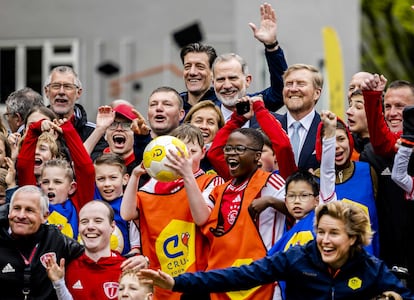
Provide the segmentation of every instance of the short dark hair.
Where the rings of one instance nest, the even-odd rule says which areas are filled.
[[[311,186],[313,193],[314,197],[319,195],[319,189],[320,191],[319,185],[314,176],[309,171],[305,170],[298,170],[292,174],[286,179],[285,186],[286,193],[287,193],[290,183],[302,181],[307,183]]]
[[[170,92],[174,94],[179,102],[179,108],[182,109],[183,109],[184,105],[184,101],[177,90],[171,87],[167,86],[162,86],[153,90],[150,95],[149,98],[153,95],[157,93],[164,92]]]
[[[264,143],[264,139],[262,133],[257,130],[258,129],[250,128],[239,128],[235,130],[232,133],[238,132],[244,135],[250,139],[255,146],[256,149],[260,149],[260,151],[262,151]]]
[[[414,96],[414,84],[408,81],[404,80],[395,80],[389,84],[388,89],[395,89],[407,87],[411,90],[412,95]]]
[[[181,60],[184,65],[184,57],[189,53],[193,53],[191,52],[198,53],[206,53],[209,59],[209,65],[211,69],[213,64],[213,63],[217,56],[215,49],[212,46],[206,45],[199,43],[191,43],[181,49],[180,54]]]

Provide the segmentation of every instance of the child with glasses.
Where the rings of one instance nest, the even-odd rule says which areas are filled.
[[[315,209],[319,203],[319,185],[312,174],[309,171],[301,170],[294,173],[287,178],[285,186],[286,192],[285,201],[288,212],[295,220],[295,224],[288,230],[282,236],[272,248],[268,251],[268,255],[272,255],[277,252],[281,251],[285,251],[296,245],[304,245],[309,241],[315,239],[315,233],[313,229],[314,215]],[[280,287],[282,295],[285,295],[285,282],[279,281],[278,284]],[[276,299],[277,295],[275,292],[275,297],[272,299]]]
[[[85,146],[88,152],[92,152],[97,142],[103,137],[104,137],[109,146],[103,150],[104,153],[115,153],[122,157],[127,168],[127,173],[131,174],[132,170],[141,162],[136,157],[142,157],[142,151],[138,153],[134,148],[135,136],[134,132],[145,127],[145,123],[141,124],[141,128],[136,127],[136,123],[143,122],[142,116],[134,108],[132,104],[125,100],[121,101],[119,100],[113,103],[113,107],[109,106],[103,106],[99,107],[96,119],[96,128],[85,142]]]
[[[291,174],[297,170],[294,158],[292,147],[288,136],[277,119],[265,108],[263,100],[261,96],[252,97],[246,96],[237,100],[240,102],[248,102],[250,108],[248,112],[242,115],[237,114],[237,112],[233,112],[229,121],[217,133],[214,139],[207,156],[214,168],[220,176],[227,180],[231,178],[231,176],[225,162],[223,154],[223,148],[229,136],[235,129],[240,128],[245,124],[247,120],[255,121],[265,139],[265,143],[262,149],[262,155],[258,162],[260,167],[267,171],[279,173],[283,178],[287,178]]]
[[[208,197],[215,205],[211,212],[204,206],[198,206],[193,216],[197,224],[201,226],[202,233],[209,240],[209,249],[204,253],[208,261],[207,270],[247,264],[266,255],[267,250],[282,234],[286,217],[273,207],[269,207],[257,215],[249,211],[249,207],[253,200],[266,197],[279,199],[279,202],[275,201],[275,207],[279,205],[284,208],[284,181],[281,176],[261,170],[258,166],[263,146],[263,138],[261,133],[255,129],[249,128],[240,128],[235,130],[230,134],[224,147],[224,158],[232,178],[224,184],[216,187],[212,190]],[[228,293],[215,293],[210,295],[211,299],[269,299],[273,296],[274,284],[269,284],[246,291],[239,291]],[[195,204],[203,195],[194,188],[190,189],[186,185],[189,202]],[[181,160],[179,156],[173,156],[177,163]]]

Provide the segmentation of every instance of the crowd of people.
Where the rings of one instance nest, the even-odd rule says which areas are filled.
[[[140,300],[181,299],[350,299],[414,299],[414,250],[410,238],[414,232],[414,162],[412,151],[414,144],[414,84],[400,79],[387,85],[385,75],[357,72],[349,82],[347,121],[342,120],[329,110],[317,111],[316,106],[323,90],[323,76],[316,67],[306,64],[288,65],[277,38],[277,19],[271,4],[260,5],[261,26],[250,23],[254,38],[264,45],[264,52],[270,75],[270,86],[262,91],[247,93],[253,78],[244,59],[236,53],[217,54],[213,47],[199,43],[192,43],[182,48],[183,78],[187,90],[181,93],[172,87],[159,86],[149,95],[147,113],[137,111],[128,100],[118,99],[98,108],[95,124],[89,122],[85,110],[77,101],[82,95],[82,84],[75,70],[67,66],[58,66],[52,69],[45,83],[43,93],[50,104],[45,106],[43,96],[28,87],[11,93],[6,102],[5,124],[0,120],[0,282],[3,299],[122,299]],[[178,149],[167,153],[167,165],[181,176],[178,180],[162,182],[150,177],[141,163],[145,147],[153,138],[169,134],[184,141],[189,155]],[[287,109],[285,114],[274,113],[283,106]]]

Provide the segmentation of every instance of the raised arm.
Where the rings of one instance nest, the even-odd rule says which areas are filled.
[[[260,97],[252,97],[253,105],[253,109],[255,113],[258,122],[260,126],[263,131],[269,138],[272,143],[272,147],[277,159],[279,168],[279,172],[281,176],[285,179],[297,170],[293,152],[289,137],[285,131],[282,127],[279,121],[266,109],[262,100]]]
[[[137,203],[136,199],[139,180],[142,174],[146,173],[145,169],[143,168],[142,164],[136,166],[132,172],[125,190],[124,193],[121,205],[120,213],[122,218],[127,221],[133,220],[138,218],[139,216],[137,208]]]
[[[336,176],[335,169],[335,159],[336,137],[336,131],[337,119],[335,114],[329,111],[322,111],[320,115],[324,128],[324,136],[322,137],[322,141],[316,141],[316,143],[322,142],[321,167],[320,165],[320,201],[325,203],[336,200],[335,185]]]
[[[362,91],[363,89],[364,103],[367,119],[370,141],[376,154],[386,157],[392,157],[396,152],[395,145],[399,137],[399,134],[393,133],[387,125],[383,115],[382,106],[382,97],[387,81],[383,75],[374,74],[369,78],[365,79],[361,86]]]
[[[95,174],[93,162],[85,148],[80,137],[70,121],[64,121],[66,122],[61,122],[60,127],[62,130],[62,135],[66,143],[72,160],[77,184],[77,190],[74,196],[71,197],[74,204],[78,210],[86,203],[93,200],[95,181]]]
[[[27,130],[26,134],[22,143],[20,151],[17,157],[16,169],[18,176],[18,186],[29,185],[37,185],[36,177],[34,173],[35,159],[35,154],[37,142],[38,138],[42,132],[41,128],[41,124],[43,120],[39,120],[39,121],[32,123]]]
[[[265,52],[266,59],[270,75],[270,79],[271,87],[268,88],[258,93],[263,95],[263,98],[266,108],[272,111],[276,111],[284,105],[282,92],[283,88],[283,74],[287,67],[287,63],[283,51],[279,46],[277,39],[277,20],[275,12],[271,5],[265,2],[260,8],[261,21],[259,29],[254,23],[249,23],[255,38],[260,42],[264,44],[266,49]]]

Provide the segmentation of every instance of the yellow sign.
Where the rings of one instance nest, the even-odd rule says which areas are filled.
[[[324,27],[322,31],[323,33],[323,37],[325,57],[325,63],[327,75],[328,87],[328,94],[330,106],[330,110],[338,116],[344,120],[345,114],[344,104],[345,100],[344,85],[344,78],[343,63],[342,52],[340,42],[336,32],[333,28],[329,27]]]

